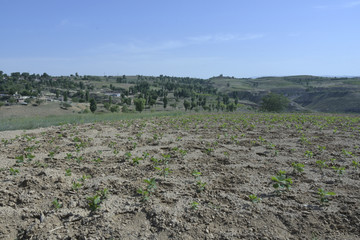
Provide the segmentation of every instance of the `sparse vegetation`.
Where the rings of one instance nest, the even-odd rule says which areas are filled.
[[[28,217],[37,230],[42,223],[38,219],[43,219],[53,229],[65,222],[69,229],[79,229],[83,233],[92,223],[107,224],[112,227],[112,221],[121,224],[139,221],[146,226],[161,224],[166,230],[171,223],[173,230],[185,229],[187,223],[195,223],[202,232],[206,232],[202,225],[204,219],[208,219],[222,227],[232,224],[248,234],[243,226],[232,222],[238,216],[236,208],[249,213],[246,218],[251,224],[261,218],[265,224],[271,224],[264,215],[269,214],[277,220],[290,213],[289,208],[299,213],[293,224],[315,231],[315,227],[306,224],[306,212],[317,211],[313,216],[314,222],[329,218],[336,218],[343,231],[352,236],[346,227],[354,229],[344,220],[333,215],[333,209],[340,209],[345,206],[351,209],[358,194],[355,190],[358,179],[358,143],[360,121],[359,117],[306,114],[232,113],[198,113],[175,117],[156,117],[148,119],[132,119],[73,125],[65,124],[47,129],[14,133],[2,136],[0,159],[7,159],[1,172],[3,180],[2,197],[4,205],[15,206],[20,209],[32,207],[36,212]],[[316,190],[321,186],[335,187],[339,197],[332,197],[331,192]],[[296,238],[300,236],[285,225],[287,235]],[[344,218],[352,219],[352,211],[343,211]],[[20,229],[26,230],[28,225],[19,220]],[[335,234],[323,220],[330,237]],[[335,125],[338,129],[336,136],[330,135]],[[268,236],[262,235],[258,237],[277,238],[270,231]],[[209,229],[215,238],[220,236],[218,232]],[[175,219],[172,211],[175,207],[178,214]],[[234,231],[235,239],[243,236]],[[112,189],[110,198],[106,187]],[[58,216],[55,223],[50,216]],[[311,238],[305,230],[304,238]],[[333,181],[338,175],[342,181]],[[331,201],[331,208],[324,207]],[[316,228],[316,232],[323,233],[321,229]],[[16,219],[22,218],[14,212]],[[34,236],[40,234],[34,230]],[[39,205],[40,198],[44,204]],[[170,93],[167,99],[172,100]],[[255,225],[250,227],[259,230]],[[14,175],[9,171],[12,167]]]

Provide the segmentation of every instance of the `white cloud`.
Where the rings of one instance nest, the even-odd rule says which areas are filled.
[[[301,33],[299,32],[292,32],[294,33],[290,33],[286,36],[291,37],[297,37],[301,36]]]
[[[337,9],[352,8],[360,6],[360,1],[350,1],[352,2],[348,2],[341,4],[337,4],[321,5],[313,6],[313,8],[318,9]]]
[[[243,35],[237,34],[217,34],[215,35],[208,35],[191,37],[187,38],[191,41],[195,42],[199,42],[203,43],[204,42],[216,42],[235,41],[241,41],[257,39],[264,37],[264,35],[260,34],[247,34]]]
[[[135,54],[148,53],[161,52],[176,49],[182,48],[193,45],[208,43],[217,43],[233,41],[242,41],[258,39],[265,37],[263,34],[246,34],[242,35],[238,34],[216,34],[214,35],[206,35],[190,37],[178,40],[169,40],[161,42],[152,43],[141,41],[134,41],[126,43],[115,43],[111,42],[98,47],[94,49],[89,50],[89,52],[96,53],[100,52],[105,53],[111,52],[112,53],[118,52],[129,53],[137,53]]]
[[[59,26],[65,26],[69,24],[71,22],[67,19],[62,19],[59,24]]]
[[[343,5],[344,8],[351,8],[355,7],[360,6],[360,1],[352,1],[354,2],[349,2]]]
[[[65,18],[61,20],[60,21],[58,24],[58,26],[63,28],[67,27],[71,27],[80,28],[84,27],[84,24],[81,23],[77,23],[69,20],[68,18]]]

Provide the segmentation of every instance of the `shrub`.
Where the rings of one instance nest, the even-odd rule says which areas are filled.
[[[113,112],[119,112],[119,106],[118,105],[114,105],[110,107],[110,111]]]
[[[128,106],[126,105],[125,104],[122,108],[122,112],[125,113],[129,112]]]
[[[274,93],[270,93],[262,98],[262,101],[260,109],[261,111],[274,112],[280,112],[287,108],[289,101],[285,96],[278,94]]]

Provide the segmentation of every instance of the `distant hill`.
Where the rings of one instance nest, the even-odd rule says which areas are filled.
[[[134,99],[141,98],[145,100],[145,111],[183,110],[208,111],[233,111],[237,109],[249,110],[258,109],[264,96],[271,92],[282,94],[290,99],[290,111],[318,112],[360,113],[360,77],[325,77],[306,75],[276,77],[238,78],[222,75],[207,79],[167,76],[144,76],[140,75],[132,76],[91,76],[87,75],[53,76],[43,73],[42,75],[16,72],[8,75],[0,71],[0,105],[28,104],[39,105],[45,102],[60,102],[60,107],[67,109],[76,103],[84,103],[86,107],[89,99],[93,98],[104,107],[100,111],[111,112],[111,105],[115,106],[112,110],[117,111],[121,109],[125,111],[135,111]]]
[[[216,77],[210,78],[210,82],[221,92],[225,93],[234,98],[237,97],[240,102],[244,101],[250,104],[260,104],[262,97],[270,92],[280,93],[286,96],[291,100],[294,110],[328,112],[355,113],[360,113],[360,77],[323,77],[307,75],[301,75],[297,76],[271,77],[250,78]]]

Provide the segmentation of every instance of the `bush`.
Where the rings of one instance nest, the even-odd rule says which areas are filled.
[[[61,108],[67,109],[71,107],[71,104],[63,102],[63,103],[60,104]]]
[[[126,105],[125,104],[122,108],[122,112],[125,113],[129,112],[128,106]]]
[[[113,112],[119,112],[119,106],[118,105],[114,105],[110,107],[110,111]]]
[[[289,101],[285,96],[279,94],[273,93],[269,93],[269,94],[263,97],[260,109],[261,111],[276,112],[280,112],[287,108]]]
[[[110,108],[111,104],[107,102],[106,102],[103,104],[105,109],[110,110]]]
[[[4,104],[4,102],[0,102],[0,106],[1,108]]]

